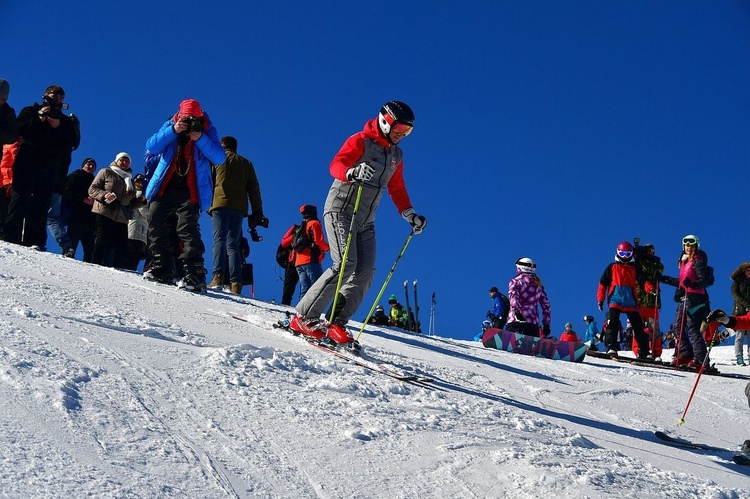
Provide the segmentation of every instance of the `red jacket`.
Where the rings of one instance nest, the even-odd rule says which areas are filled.
[[[12,168],[18,147],[18,142],[11,144],[4,144],[2,151],[2,159],[0,162],[0,187],[4,187],[12,183]]]
[[[320,221],[316,219],[312,220],[308,220],[302,223],[307,223],[306,230],[308,235],[314,242],[316,246],[316,253],[318,253],[318,263],[322,262],[325,256],[325,253],[330,249],[324,237],[322,227]],[[295,266],[305,265],[311,263],[313,248],[306,248],[296,253]]]

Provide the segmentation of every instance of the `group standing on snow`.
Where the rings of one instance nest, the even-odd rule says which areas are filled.
[[[597,352],[599,343],[604,344],[606,355],[617,356],[621,349],[632,349],[636,358],[646,361],[660,361],[664,344],[659,318],[662,305],[662,284],[675,287],[674,300],[677,304],[674,318],[667,332],[667,339],[672,342],[675,349],[672,365],[712,370],[707,347],[716,339],[706,331],[711,308],[707,288],[714,284],[713,268],[708,265],[708,254],[702,250],[697,235],[687,235],[682,240],[682,251],[677,260],[678,276],[665,275],[665,267],[655,252],[654,244],[639,245],[637,239],[634,245],[627,241],[620,242],[615,250],[614,261],[607,265],[600,279],[596,295],[598,309],[606,314],[603,329],[599,331],[593,316],[587,315],[583,318],[586,328],[583,338],[579,337],[569,322],[558,340],[587,343],[590,352]],[[550,334],[551,313],[549,299],[536,273],[536,264],[529,258],[524,257],[516,261],[516,276],[509,282],[507,304],[500,299],[506,297],[495,287],[490,288],[490,298],[494,301],[476,341],[482,341],[486,331],[500,329],[541,338],[558,339]],[[743,263],[731,274],[735,316],[750,314],[750,263]],[[745,365],[743,346],[748,333],[740,328],[735,336],[735,353],[738,365]],[[627,317],[627,327],[623,327],[621,315]],[[746,356],[750,359],[750,345]]]
[[[41,103],[23,108],[18,117],[7,102],[11,85],[0,78],[0,139],[4,145],[0,174],[0,229],[3,240],[45,251],[48,227],[57,241],[63,255],[74,259],[79,242],[83,245],[84,261],[135,271],[141,259],[145,259],[143,278],[201,293],[208,287],[225,287],[239,295],[244,281],[242,224],[246,218],[252,239],[260,240],[255,228],[270,225],[263,212],[259,183],[252,163],[237,153],[237,140],[229,135],[220,139],[216,126],[197,100],[187,98],[145,143],[144,174],[133,175],[131,154],[118,152],[109,166],[95,174],[97,160],[86,157],[80,169],[68,175],[72,152],[80,145],[80,126],[76,116],[63,114],[65,93],[57,84],[47,88]],[[301,286],[300,299],[290,325],[293,330],[316,339],[352,346],[353,342],[345,326],[362,302],[375,277],[375,213],[385,191],[416,235],[428,224],[425,217],[415,212],[404,182],[401,142],[414,128],[414,112],[404,102],[390,101],[357,133],[347,139],[328,167],[333,181],[319,221],[316,205],[303,204],[301,225],[291,228],[282,240],[281,263],[286,270],[282,303],[289,304],[298,281]],[[213,233],[212,261],[213,276],[206,285],[205,252],[199,221],[203,210],[211,216]],[[328,253],[334,263],[323,272],[322,263]],[[331,305],[327,320],[321,320],[321,314]]]

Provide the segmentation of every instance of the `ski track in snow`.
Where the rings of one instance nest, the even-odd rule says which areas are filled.
[[[401,498],[442,497],[673,497],[748,498],[749,470],[727,463],[727,456],[672,448],[653,442],[652,431],[665,428],[692,440],[735,449],[746,437],[750,415],[742,391],[744,381],[704,376],[683,427],[676,426],[696,375],[638,367],[593,358],[580,365],[521,356],[485,349],[476,343],[414,335],[386,328],[367,328],[362,338],[366,357],[435,379],[437,390],[403,383],[312,349],[304,340],[270,327],[289,308],[212,291],[203,297],[144,280],[137,276],[0,243],[0,396],[3,401],[0,422],[0,495],[12,497],[378,497]],[[713,356],[728,365],[731,347],[720,347]],[[248,323],[229,318],[229,312],[244,316]],[[736,366],[722,365],[722,369],[747,372]]]

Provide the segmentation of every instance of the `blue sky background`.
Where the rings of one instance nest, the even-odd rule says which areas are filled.
[[[17,111],[37,100],[50,83],[63,86],[70,109],[82,122],[82,142],[73,157],[72,171],[89,155],[105,167],[120,150],[132,154],[134,172],[141,172],[144,143],[185,98],[198,98],[222,135],[233,135],[239,140],[239,152],[253,161],[260,180],[265,213],[272,222],[261,243],[251,243],[258,299],[281,299],[281,270],[273,261],[277,244],[288,227],[299,220],[298,206],[309,202],[322,208],[331,180],[327,167],[338,148],[389,100],[404,100],[416,111],[415,131],[403,141],[406,184],[416,210],[430,220],[426,231],[412,241],[386,293],[403,297],[403,280],[420,280],[420,317],[427,328],[430,293],[437,294],[436,331],[446,337],[469,338],[475,335],[490,304],[487,291],[491,285],[506,291],[519,256],[534,258],[552,304],[553,332],[559,333],[567,320],[581,333],[583,314],[594,314],[602,324],[595,297],[598,279],[622,239],[652,242],[674,276],[682,235],[696,233],[716,270],[717,283],[710,291],[714,307],[731,308],[729,273],[750,256],[745,225],[750,95],[750,4],[745,0],[629,2],[576,1],[388,2],[261,2],[133,1],[114,4],[84,0],[66,5],[45,0],[37,2],[2,2],[4,60],[0,75],[11,83],[10,103]],[[377,215],[378,273],[358,317],[365,316],[410,229],[386,197]],[[203,217],[203,237],[210,246],[210,221]],[[673,317],[675,305],[667,298],[662,314]]]

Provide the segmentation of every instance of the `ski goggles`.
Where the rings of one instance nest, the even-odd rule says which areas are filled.
[[[685,245],[690,246],[699,244],[698,243],[698,239],[695,237],[691,236],[687,236],[682,240],[682,244]]]
[[[633,252],[631,251],[627,251],[619,250],[618,249],[617,254],[620,258],[629,259],[631,256],[632,258]]]
[[[391,125],[391,131],[397,134],[402,136],[406,136],[410,134],[413,130],[413,126],[406,124],[397,122]]]

